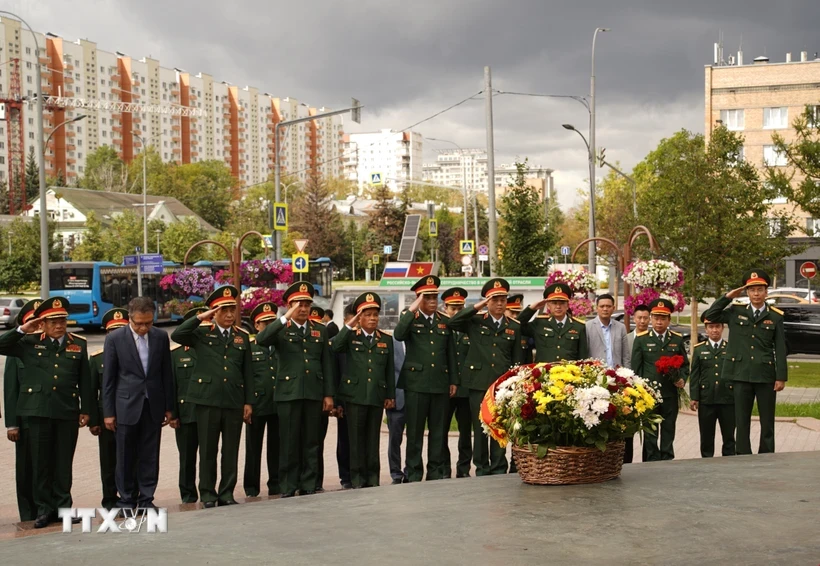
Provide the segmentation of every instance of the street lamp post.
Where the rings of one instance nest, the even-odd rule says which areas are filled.
[[[162,232],[162,230],[157,229],[155,232],[157,240],[156,253],[159,254],[160,252],[160,236]]]
[[[148,253],[147,246],[148,237],[147,222],[147,146],[142,136],[137,131],[133,131],[132,135],[138,139],[142,145],[143,161],[143,253]],[[138,295],[142,296],[142,280],[140,254],[137,254],[138,257],[137,266]]]
[[[596,27],[593,35],[591,63],[590,92],[590,110],[589,135],[590,137],[588,146],[589,158],[590,182],[589,230],[589,238],[595,238],[595,204],[596,174],[595,154],[596,148],[596,121],[595,78],[595,46],[598,33],[609,31],[609,28]],[[589,271],[594,277],[596,273],[596,256],[595,258],[596,244],[592,239],[589,243]]]

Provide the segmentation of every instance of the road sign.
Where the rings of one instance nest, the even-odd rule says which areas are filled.
[[[437,237],[437,220],[430,219],[432,220],[428,220],[428,235],[431,237]]]
[[[292,265],[294,273],[307,273],[309,264],[309,258],[308,254],[301,253],[297,253],[292,255]]]
[[[471,274],[473,269],[471,265],[465,265],[463,266],[462,267],[462,272],[467,274]]]
[[[461,257],[461,261],[462,265],[471,265],[472,263],[472,257],[468,255],[462,255]]]
[[[273,235],[271,234],[266,234],[262,236],[265,243],[268,247],[272,247],[274,246]]]
[[[479,254],[478,258],[480,262],[481,261],[489,261],[489,255],[487,254]]]
[[[274,203],[274,229],[278,231],[288,231],[288,205],[284,203]]]
[[[478,248],[478,253],[481,255],[488,255],[489,253],[489,247],[486,245],[480,245]]]
[[[293,242],[296,248],[298,253],[303,253],[309,240],[307,239],[294,239]]]
[[[562,246],[561,249],[561,255],[567,256],[570,255],[571,251],[569,246]]]
[[[137,256],[135,255],[127,255],[123,257],[124,261],[123,262],[125,266],[136,266],[137,264]]]
[[[385,255],[389,255],[392,254],[392,245],[384,245],[383,248],[383,252]]]
[[[140,257],[140,271],[144,274],[162,274],[163,270],[163,256],[160,254],[142,254]]]
[[[374,265],[378,265],[380,262],[380,256],[378,255],[373,255],[372,258],[372,262]]]
[[[370,184],[374,186],[380,186],[384,184],[384,177],[382,172],[370,172]]]
[[[809,279],[813,279],[817,274],[817,267],[815,263],[810,261],[808,261],[801,264],[800,269],[800,274],[805,278]]]
[[[460,240],[460,253],[464,255],[475,255],[475,244],[474,240]]]

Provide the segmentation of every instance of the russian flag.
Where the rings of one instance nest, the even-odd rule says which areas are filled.
[[[392,262],[386,262],[384,270],[382,276],[392,278],[403,278],[407,277],[408,268],[410,264],[406,263]]]

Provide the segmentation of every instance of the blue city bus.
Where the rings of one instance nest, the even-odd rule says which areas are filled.
[[[60,262],[49,264],[49,285],[51,294],[65,296],[70,302],[68,321],[69,325],[87,328],[101,328],[103,315],[113,307],[125,307],[131,299],[137,296],[136,266],[123,266],[108,262]],[[154,298],[157,307],[154,322],[169,322],[177,318],[165,313],[164,303],[176,297],[173,291],[160,289],[159,282],[164,275],[180,270],[180,264],[165,261],[162,275],[152,274],[142,274],[143,294]]]

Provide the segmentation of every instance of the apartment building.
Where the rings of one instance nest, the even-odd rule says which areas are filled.
[[[436,162],[423,164],[423,176],[425,181],[448,186],[464,186],[465,180],[468,188],[481,191],[487,191],[488,185],[487,153],[485,149],[475,148],[464,148],[437,151]],[[539,191],[543,190],[553,170],[538,165],[528,167],[525,173],[528,185]],[[496,164],[494,174],[495,186],[503,189],[511,182],[511,178],[518,172],[515,164]]]
[[[36,91],[35,80],[39,62],[44,95],[106,103],[138,103],[142,108],[134,112],[114,111],[98,107],[74,108],[48,105],[44,113],[45,136],[51,136],[46,152],[47,175],[55,176],[61,170],[70,185],[83,175],[87,155],[102,145],[114,146],[122,159],[129,162],[142,151],[143,143],[155,147],[164,161],[184,164],[207,160],[223,160],[243,185],[264,182],[274,170],[274,127],[278,122],[315,115],[330,110],[323,107],[314,107],[291,98],[280,98],[251,86],[240,87],[204,73],[191,73],[181,68],[162,66],[159,60],[144,57],[137,59],[124,53],[99,50],[94,42],[84,39],[69,41],[50,33],[36,34],[41,50],[39,57],[31,34],[14,19],[1,18],[0,23],[0,101],[10,99],[12,87],[11,59],[19,59],[20,96],[30,100]],[[292,173],[304,180],[311,170],[330,177],[342,174],[343,126],[341,115],[281,128],[281,156],[282,174]],[[0,122],[0,181],[9,179],[8,146],[11,141],[6,123]],[[24,104],[24,144],[26,153],[34,146],[35,132],[34,105]],[[172,107],[186,107],[193,110],[186,116],[168,112]],[[81,115],[87,116],[82,120],[57,128],[61,123]]]
[[[414,132],[398,132],[387,128],[377,132],[348,134],[344,136],[343,168],[344,178],[357,183],[360,189],[370,184],[372,173],[381,173],[387,185],[394,190],[400,190],[403,181],[422,180],[422,164],[423,138],[421,134]]]
[[[744,62],[742,50],[724,59],[722,45],[716,43],[714,63],[705,67],[705,132],[707,140],[712,130],[720,124],[744,136],[744,158],[760,169],[761,175],[765,175],[765,167],[782,167],[787,165],[786,158],[775,150],[772,139],[773,134],[779,133],[788,141],[793,139],[792,124],[795,118],[803,113],[807,105],[813,106],[816,113],[820,107],[820,60],[815,53],[811,58],[805,50],[796,57],[787,52],[783,61],[773,62],[766,56],[758,56],[750,63]],[[802,254],[788,259],[782,273],[785,279],[784,285],[793,286],[798,278],[799,263],[807,259],[820,260],[820,250],[816,239],[820,234],[820,219],[812,217],[784,198],[777,198],[770,202],[772,210],[787,210],[798,218],[801,229],[791,236],[811,246]]]

